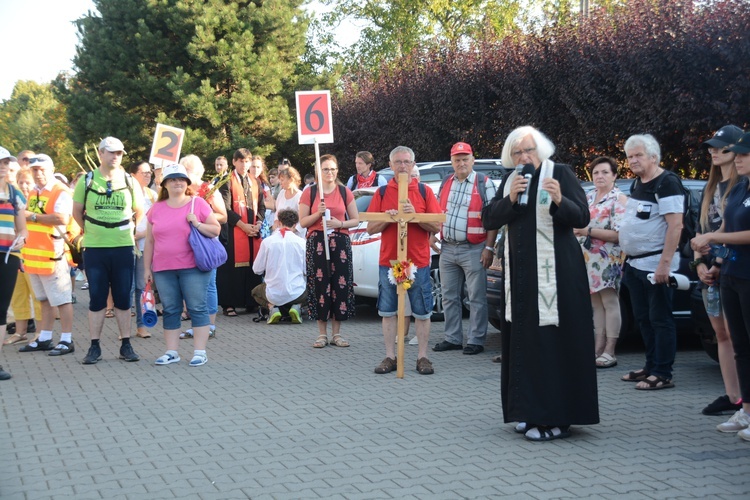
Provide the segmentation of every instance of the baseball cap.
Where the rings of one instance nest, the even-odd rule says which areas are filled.
[[[66,185],[68,184],[68,180],[66,176],[59,172],[56,172],[54,175],[55,178]]]
[[[11,154],[8,150],[2,147],[0,147],[0,160],[8,158],[10,159],[10,161],[16,162],[18,161],[16,157],[12,155]]]
[[[451,156],[465,154],[470,154],[468,155],[474,154],[470,145],[464,142],[458,142],[452,146],[450,154]]]
[[[711,139],[704,142],[702,146],[703,148],[714,147],[718,148],[727,146],[736,143],[744,133],[742,129],[734,125],[727,125],[718,130]]]
[[[52,160],[48,155],[44,154],[37,154],[29,159],[29,165],[31,168],[38,167],[48,168],[47,167],[54,169],[54,164]]]
[[[188,184],[191,184],[190,178],[187,175],[185,167],[179,164],[171,164],[163,167],[163,178],[160,186],[164,186],[165,182],[170,179],[181,178],[186,179]]]
[[[750,153],[750,132],[743,135],[737,140],[735,144],[727,148],[729,150],[738,153],[745,154]]]
[[[100,142],[98,149],[100,150],[105,149],[110,152],[122,151],[124,155],[126,152],[123,143],[118,139],[114,137],[107,137]]]

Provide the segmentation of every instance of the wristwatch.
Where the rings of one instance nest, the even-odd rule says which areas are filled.
[[[36,213],[32,213],[30,218],[32,223],[33,222],[36,223],[37,221],[37,215]]]
[[[688,264],[691,271],[696,272],[697,270],[697,266],[705,261],[701,258],[697,258]]]
[[[494,253],[494,248],[489,246],[485,246],[485,248],[484,249]]]

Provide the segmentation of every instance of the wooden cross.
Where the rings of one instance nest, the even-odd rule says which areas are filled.
[[[444,213],[403,213],[403,203],[408,201],[408,188],[410,181],[410,175],[401,172],[398,176],[398,195],[399,203],[397,215],[391,215],[387,213],[359,213],[359,220],[378,222],[391,222],[399,224],[399,243],[397,257],[399,262],[405,261],[407,257],[407,227],[409,223],[436,222],[443,222],[447,219]],[[404,378],[404,341],[405,329],[404,325],[405,311],[405,297],[406,291],[401,285],[397,285],[398,303],[398,332],[397,355],[397,378]]]

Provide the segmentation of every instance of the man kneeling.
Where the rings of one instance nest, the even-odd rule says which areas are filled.
[[[265,273],[264,283],[257,286],[252,290],[252,296],[260,306],[270,310],[268,324],[278,323],[284,318],[289,318],[291,323],[298,324],[302,323],[300,305],[307,297],[305,274],[305,265],[306,245],[305,240],[296,234],[294,229],[299,220],[298,213],[293,210],[282,210],[276,214],[276,223],[278,227],[271,235],[262,241],[258,254],[253,263],[253,271],[259,275]]]

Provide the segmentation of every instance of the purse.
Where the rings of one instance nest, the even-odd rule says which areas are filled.
[[[194,258],[196,263],[196,267],[203,272],[210,271],[217,268],[226,262],[228,257],[226,250],[217,237],[209,238],[200,233],[196,227],[191,224],[191,231],[189,237],[189,243],[194,253]],[[195,197],[193,197],[191,203],[191,208],[190,213],[194,213],[194,205]]]

